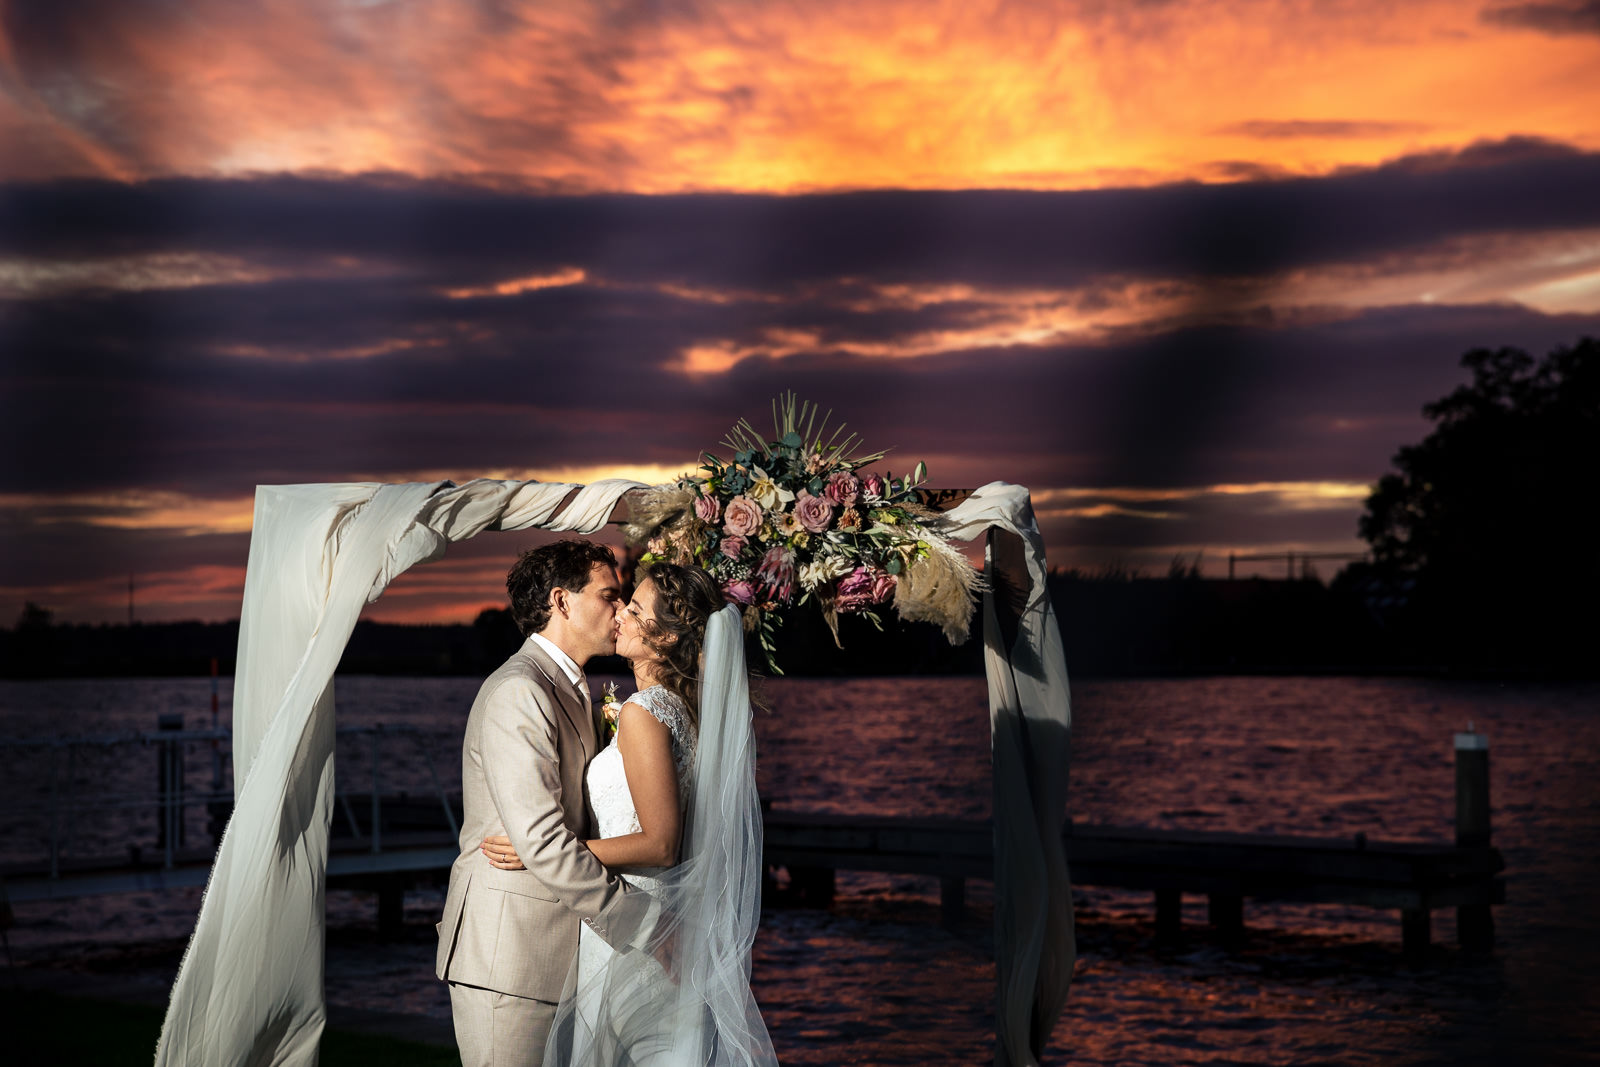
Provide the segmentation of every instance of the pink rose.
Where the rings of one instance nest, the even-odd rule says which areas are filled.
[[[867,498],[882,498],[885,491],[885,484],[881,476],[874,472],[869,472],[862,481],[862,488]]]
[[[746,537],[736,535],[728,535],[721,541],[720,550],[723,556],[730,559],[737,559],[748,544]]]
[[[754,603],[756,591],[753,583],[747,580],[735,580],[726,583],[723,587],[723,592],[726,599],[731,602],[747,605]]]
[[[708,524],[716,523],[721,513],[721,504],[715,496],[703,495],[695,499],[695,513],[700,520]]]
[[[874,603],[885,603],[893,597],[897,582],[897,577],[885,571],[874,569],[872,594]]]
[[[723,519],[725,532],[737,536],[748,537],[754,534],[760,529],[762,522],[762,511],[759,505],[746,496],[741,495],[733,498],[724,509]]]
[[[833,512],[832,507],[825,498],[803,493],[795,501],[794,512],[802,527],[811,533],[820,534],[826,532],[831,521]]]
[[[874,581],[871,569],[862,565],[839,581],[836,593],[836,610],[841,614],[860,611],[874,603],[873,596]]]
[[[846,507],[855,503],[860,491],[861,483],[852,472],[840,470],[833,473],[827,480],[824,493],[829,502],[837,506]]]
[[[782,546],[775,546],[766,552],[754,577],[764,582],[766,591],[771,601],[786,602],[793,596],[795,573],[795,557],[792,551]]]

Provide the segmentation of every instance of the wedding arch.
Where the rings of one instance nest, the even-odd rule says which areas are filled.
[[[156,1055],[157,1066],[314,1065],[324,1022],[324,896],[334,793],[334,672],[364,605],[377,599],[395,578],[414,565],[440,559],[449,544],[488,530],[551,530],[588,534],[624,517],[653,487],[619,478],[581,485],[480,479],[462,483],[337,483],[257,487],[242,610],[234,693],[235,809],[218,847],[193,935],[178,970]],[[970,541],[987,534],[983,627],[993,760],[997,1066],[1035,1065],[1064,1004],[1075,955],[1071,898],[1063,847],[1070,711],[1064,653],[1047,590],[1045,549],[1026,488],[997,481],[974,491],[924,495],[935,514],[924,523],[942,538]]]

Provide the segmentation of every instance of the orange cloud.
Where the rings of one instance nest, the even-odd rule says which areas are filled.
[[[587,277],[586,271],[578,268],[568,268],[554,274],[515,278],[485,286],[447,289],[444,294],[451,299],[465,299],[504,296],[514,296],[526,292],[549,288],[564,287],[583,283]]]
[[[222,499],[198,497],[171,491],[137,489],[91,493],[0,494],[0,515],[10,514],[40,525],[72,523],[123,530],[160,530],[183,535],[246,533],[252,526],[254,500],[250,496]]]
[[[1311,481],[1305,482],[1225,483],[1207,486],[1172,488],[1151,487],[1047,488],[1031,491],[1032,500],[1040,517],[1099,517],[1115,514],[1161,519],[1173,517],[1173,512],[1153,510],[1154,505],[1203,500],[1208,498],[1257,497],[1272,511],[1310,511],[1355,509],[1371,492],[1370,484],[1354,482]]]
[[[1075,188],[1276,173],[1320,174],[1428,148],[1450,148],[1521,133],[1600,148],[1599,34],[1549,34],[1528,23],[1481,18],[1481,4],[1434,0],[1390,6],[1182,0],[1155,5],[826,0],[804,5],[754,5],[733,1],[645,11],[579,3],[329,5],[316,0],[240,5],[210,0],[164,16],[153,8],[105,9],[92,27],[65,4],[35,41],[16,22],[0,47],[0,128],[4,176],[390,172],[468,176],[547,188],[655,192],[707,189],[787,192],[847,188]]]

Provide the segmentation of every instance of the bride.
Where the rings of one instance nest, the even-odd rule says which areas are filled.
[[[760,812],[754,777],[755,752],[740,617],[709,575],[701,569],[658,562],[617,617],[617,653],[631,661],[637,690],[618,712],[615,738],[589,763],[585,781],[599,836],[584,843],[601,863],[653,897],[660,909],[644,951],[614,950],[586,925],[581,931],[577,960],[567,982],[545,1052],[546,1065],[655,1064],[688,1067],[776,1064],[776,1057],[749,988],[750,950],[758,917],[762,865]],[[504,870],[523,867],[507,836],[486,838],[481,847],[491,864]]]

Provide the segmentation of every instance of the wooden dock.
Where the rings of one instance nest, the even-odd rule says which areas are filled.
[[[1492,847],[1165,830],[1072,824],[1064,837],[1073,884],[1153,892],[1158,935],[1168,938],[1179,934],[1182,893],[1207,895],[1211,925],[1227,936],[1243,935],[1245,900],[1338,903],[1399,911],[1404,949],[1412,955],[1426,950],[1430,937],[1430,913],[1439,908],[1487,909],[1504,901],[1503,859]],[[967,880],[992,878],[992,829],[987,822],[769,811],[765,817],[765,861],[789,874],[791,902],[823,908],[831,904],[837,870],[925,875],[940,880],[943,919],[952,925],[962,918]],[[328,872],[330,887],[371,890],[378,894],[381,927],[396,925],[405,887],[442,878],[458,853],[448,829],[420,830],[397,823],[383,828],[383,849],[372,851],[369,837],[344,834],[333,839]],[[204,885],[212,856],[210,850],[184,850],[169,868],[156,857],[144,862],[64,863],[57,879],[44,870],[12,867],[4,872],[4,893],[12,902]],[[1461,926],[1464,948],[1487,949],[1493,936],[1473,938],[1474,926]],[[400,813],[410,807],[396,799],[386,806]]]
[[[1504,861],[1491,844],[1487,739],[1472,732],[1456,735],[1456,812],[1454,844],[1367,841],[1363,835],[1338,839],[1068,824],[1063,839],[1073,884],[1152,892],[1158,937],[1179,935],[1183,893],[1206,895],[1211,925],[1227,938],[1243,935],[1245,900],[1345,904],[1399,911],[1403,949],[1413,957],[1428,948],[1433,910],[1456,907],[1461,947],[1486,952],[1494,940],[1492,907],[1505,901]],[[846,870],[925,875],[940,880],[943,919],[952,924],[961,921],[967,880],[993,878],[992,827],[984,821],[807,813],[778,810],[765,811],[765,860],[770,870],[785,869],[790,881],[782,902],[827,907],[834,897],[835,871]],[[368,796],[341,795],[332,824],[328,885],[377,892],[380,929],[398,926],[405,888],[444,879],[455,857],[460,795],[381,795],[376,789]],[[166,842],[147,853],[132,847],[125,857],[76,858],[53,853],[36,863],[0,867],[0,903],[204,885],[213,856],[212,847],[184,848]],[[212,826],[225,824],[229,803],[212,801]]]
[[[1326,839],[1072,824],[1063,837],[1073,884],[1153,892],[1158,935],[1172,937],[1180,931],[1182,893],[1206,894],[1211,924],[1226,936],[1243,934],[1244,900],[1336,903],[1399,910],[1405,951],[1422,952],[1430,942],[1430,912],[1441,907],[1484,908],[1504,902],[1503,861],[1497,849],[1440,844],[1368,842],[1362,838]],[[992,878],[992,830],[988,822],[884,818],[769,812],[766,818],[766,859],[770,865],[787,867],[797,896],[824,907],[832,896],[835,870],[854,870],[928,875],[940,879],[942,912],[947,922],[957,922],[963,912],[965,880]],[[1490,944],[1480,940],[1463,946],[1486,950]]]

